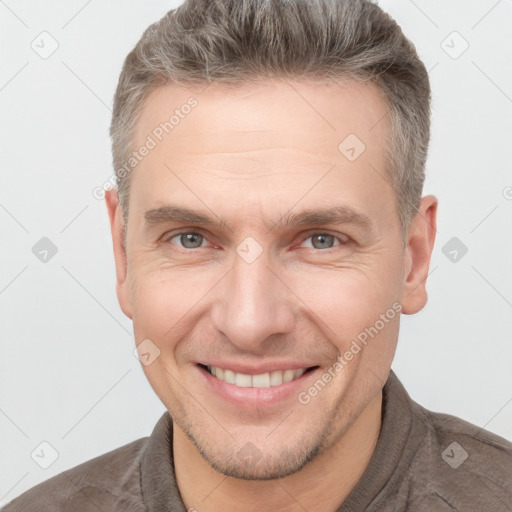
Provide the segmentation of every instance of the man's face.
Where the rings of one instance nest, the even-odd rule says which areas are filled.
[[[389,128],[385,102],[374,87],[354,82],[330,86],[277,80],[227,91],[214,83],[201,92],[170,86],[159,88],[149,96],[137,124],[135,148],[145,143],[149,134],[157,143],[133,171],[127,233],[127,273],[118,267],[118,295],[124,312],[133,320],[136,344],[144,341],[148,360],[158,355],[143,371],[174,420],[213,467],[226,474],[246,478],[270,478],[290,474],[336,442],[379,395],[393,359],[399,328],[399,304],[405,302],[404,283],[408,269],[400,234],[395,195],[385,178],[385,141]],[[154,130],[193,95],[197,103],[160,141]],[[177,220],[168,215],[172,208],[192,210],[212,219],[212,223],[200,223],[190,217]],[[297,223],[302,212],[337,210],[339,221],[308,217]],[[206,367],[219,367],[225,381],[211,374]]]

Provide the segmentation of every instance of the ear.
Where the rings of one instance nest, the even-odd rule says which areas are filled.
[[[132,319],[132,312],[130,296],[127,275],[127,257],[126,250],[123,244],[122,237],[123,225],[121,208],[119,202],[118,194],[116,188],[105,192],[105,200],[110,222],[112,236],[114,256],[116,269],[116,289],[118,300],[122,310],[126,316]]]
[[[437,210],[438,202],[436,197],[430,195],[422,198],[418,211],[412,220],[407,235],[407,246],[405,250],[405,263],[404,284],[402,300],[402,314],[414,314],[423,309],[427,302],[426,280],[428,276],[430,261],[435,239],[437,220]]]

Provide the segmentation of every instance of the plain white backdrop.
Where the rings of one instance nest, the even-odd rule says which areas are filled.
[[[112,99],[124,57],[133,47],[145,28],[181,2],[154,0],[150,2],[82,0],[38,2],[34,0],[0,0],[0,173],[1,272],[0,279],[1,352],[0,362],[0,506],[35,484],[93,457],[151,433],[152,428],[165,409],[148,384],[133,351],[135,345],[130,321],[120,311],[115,292],[115,271],[105,202],[94,199],[92,191],[112,175],[109,128]],[[433,96],[432,138],[424,193],[437,195],[439,202],[438,232],[428,280],[429,301],[422,313],[403,317],[394,369],[413,399],[431,410],[453,414],[512,441],[512,156],[512,0],[451,0],[385,0],[379,4],[394,17],[414,43],[430,74]],[[43,236],[49,239],[55,248],[43,263],[34,253]]]

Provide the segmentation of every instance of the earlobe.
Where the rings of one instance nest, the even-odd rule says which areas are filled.
[[[131,305],[128,281],[127,254],[123,243],[122,236],[123,229],[122,214],[117,191],[116,189],[106,191],[105,200],[110,222],[112,238],[114,256],[116,271],[116,290],[119,303],[121,308],[125,315],[132,319]]]
[[[404,282],[402,302],[402,313],[407,314],[413,314],[419,312],[427,304],[426,282],[436,233],[438,200],[434,196],[430,195],[422,198],[418,211],[411,222],[407,236],[408,244],[406,248]]]

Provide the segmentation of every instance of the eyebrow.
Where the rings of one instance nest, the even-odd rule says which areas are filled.
[[[347,206],[337,206],[329,208],[322,208],[305,210],[297,213],[287,213],[280,219],[272,224],[269,230],[276,228],[281,229],[285,227],[294,226],[336,224],[352,224],[357,225],[366,230],[371,230],[373,224],[369,217]],[[174,222],[178,222],[217,227],[217,228],[222,229],[228,226],[224,220],[214,215],[191,209],[172,205],[167,205],[160,207],[151,209],[145,212],[144,216],[146,224],[149,227],[163,223]]]

